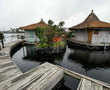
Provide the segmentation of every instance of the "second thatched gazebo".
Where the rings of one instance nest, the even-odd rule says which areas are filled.
[[[69,28],[73,33],[74,31],[74,37],[71,38],[71,41],[75,43],[75,41],[78,45],[78,43],[83,45],[90,46],[105,46],[103,47],[108,46],[110,46],[110,23],[105,22],[100,20],[95,14],[93,11],[92,9],[92,11],[86,19],[81,23],[77,25],[73,26],[70,28]]]
[[[18,28],[25,31],[25,35],[23,36],[25,36],[25,40],[28,42],[34,43],[34,42],[38,41],[38,39],[35,32],[36,28],[41,27],[48,27],[48,24],[45,23],[43,19],[41,19],[41,21],[37,23],[25,26]]]

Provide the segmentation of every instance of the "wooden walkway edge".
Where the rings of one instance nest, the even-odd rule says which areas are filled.
[[[61,67],[62,66],[57,65],[58,67],[64,70],[64,73],[75,78],[79,79],[80,81],[80,82],[78,86],[77,90],[110,90],[110,84],[97,80],[86,76],[75,72],[65,68]]]

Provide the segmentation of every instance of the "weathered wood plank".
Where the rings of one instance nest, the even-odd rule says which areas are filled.
[[[92,90],[103,90],[103,86],[95,83],[92,83]]]
[[[14,63],[10,60],[9,60],[6,62],[2,61],[2,63],[0,63],[0,66],[11,63]]]
[[[103,90],[110,90],[110,88],[103,87]]]
[[[53,69],[49,70],[49,72],[45,73],[40,79],[35,82],[30,86],[26,89],[28,90],[50,90],[62,79],[64,74],[63,71],[63,70],[56,68],[51,68]]]
[[[13,66],[15,64],[11,61],[3,63],[0,64],[0,69],[11,66]]]
[[[12,69],[16,69],[17,71],[16,66],[12,65],[12,66],[5,67],[0,69],[0,73],[4,73],[12,70]]]
[[[8,55],[6,56],[0,56],[0,60],[6,59],[10,59],[10,56]]]
[[[80,82],[77,88],[77,90],[80,90],[82,84],[83,78],[81,78]]]
[[[91,81],[87,80],[88,79],[83,79],[82,82],[81,86],[79,90],[92,90],[92,85]]]
[[[0,74],[0,84],[3,80],[4,81],[16,75],[22,73],[20,72],[15,68],[11,68],[10,70],[7,70],[1,73]]]
[[[0,63],[3,63],[11,61],[12,60],[6,59],[1,59],[0,57]]]

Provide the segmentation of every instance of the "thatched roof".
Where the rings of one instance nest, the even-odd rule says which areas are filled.
[[[37,23],[29,25],[22,27],[21,27],[18,29],[25,30],[34,30],[38,27],[47,27],[49,25],[47,24],[42,20],[44,19],[41,19],[41,21]]]
[[[69,27],[70,30],[81,29],[92,29],[105,28],[110,28],[110,23],[104,22],[99,19],[95,14],[93,11],[92,9],[92,11],[86,19],[81,23],[77,25],[70,28]]]

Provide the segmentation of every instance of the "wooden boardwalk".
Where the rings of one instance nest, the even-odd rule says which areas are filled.
[[[110,90],[110,85],[107,83],[97,80],[91,78],[80,74],[73,71],[67,69],[60,66],[51,64],[49,63],[45,63],[25,73],[22,73],[13,61],[11,60],[10,55],[10,50],[12,46],[19,42],[20,41],[16,41],[11,43],[5,46],[7,47],[1,50],[0,53],[3,55],[1,56],[0,57],[0,90],[50,90],[63,78],[64,74],[66,74],[73,77],[74,78],[76,78],[80,80],[80,82],[77,88],[77,90]]]
[[[63,70],[59,68],[54,65],[47,63],[45,63],[41,65],[36,68],[35,68],[28,72],[21,74],[19,74],[14,77],[13,77],[1,82],[0,85],[0,90],[50,90],[62,79],[64,74],[63,75]]]

